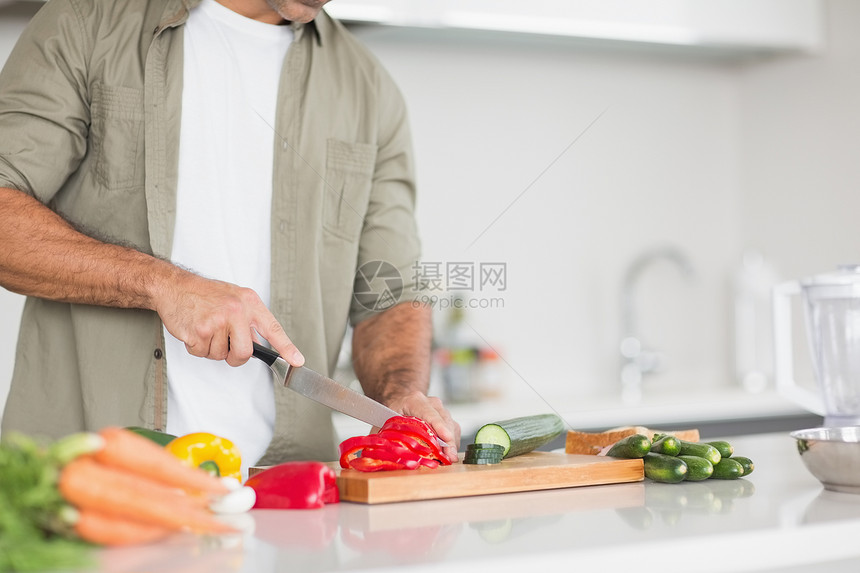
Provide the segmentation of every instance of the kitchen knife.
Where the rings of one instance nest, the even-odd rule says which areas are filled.
[[[400,415],[391,409],[364,395],[354,391],[323,375],[306,367],[293,367],[276,352],[255,342],[253,346],[253,356],[261,360],[269,366],[277,382],[308,398],[373,426],[381,427],[389,418]],[[447,447],[446,443],[437,437],[440,446]]]

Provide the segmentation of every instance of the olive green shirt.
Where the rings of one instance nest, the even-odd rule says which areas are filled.
[[[29,193],[76,225],[98,236],[165,259],[170,257],[174,224],[183,71],[183,25],[195,0],[50,0],[28,25],[0,75],[0,185]],[[295,36],[286,56],[280,82],[273,171],[271,289],[271,310],[314,369],[332,373],[348,321],[359,322],[374,313],[353,296],[357,269],[366,262],[386,261],[400,271],[403,287],[392,292],[401,302],[415,296],[412,270],[420,251],[414,215],[415,200],[412,151],[404,101],[391,79],[372,56],[340,24],[321,12],[313,23],[294,26]],[[168,414],[162,323],[155,312],[61,303],[30,297],[25,303],[11,388],[1,428],[55,437],[75,431],[113,425],[136,425],[164,429]],[[329,410],[275,384],[276,420],[273,440],[261,464],[290,459],[334,459],[334,435]]]

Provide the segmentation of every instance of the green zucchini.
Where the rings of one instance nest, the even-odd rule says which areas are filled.
[[[527,453],[551,441],[563,431],[564,427],[561,418],[554,414],[541,414],[530,416],[520,417],[484,425],[478,431],[475,437],[475,443],[488,443],[501,445],[504,449],[503,457],[508,458]]]
[[[656,440],[652,443],[650,452],[661,453],[666,455],[675,456],[679,455],[680,451],[680,442],[676,437],[667,435],[660,435],[660,437],[655,436]]]
[[[744,470],[742,465],[734,459],[730,458],[727,458],[714,465],[714,471],[712,477],[716,479],[736,479],[744,475]]]
[[[642,458],[651,450],[651,442],[647,436],[640,434],[635,434],[621,439],[614,444],[609,450],[606,455],[610,457],[625,458]]]
[[[678,483],[685,479],[688,472],[688,468],[685,462],[678,457],[650,452],[643,457],[645,478],[646,477],[656,482],[669,483]]]
[[[124,428],[163,446],[165,446],[171,441],[177,437],[168,433],[137,426],[132,426]]]
[[[679,440],[681,445],[679,455],[689,455],[701,457],[706,459],[715,465],[719,463],[721,459],[721,455],[718,449],[711,445],[705,443],[695,442],[691,442],[683,440]]]
[[[753,472],[754,468],[754,463],[750,458],[741,456],[730,458],[734,460],[741,464],[743,471],[743,476],[746,476]]]
[[[725,441],[710,441],[706,442],[703,442],[714,447],[719,451],[722,458],[727,458],[732,456],[733,452],[733,446],[729,442]]]
[[[702,457],[686,455],[679,455],[678,458],[684,461],[688,467],[688,471],[685,479],[688,481],[701,481],[709,478],[713,475],[714,467],[710,461]]]

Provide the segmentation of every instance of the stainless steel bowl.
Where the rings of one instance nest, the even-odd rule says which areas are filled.
[[[797,442],[797,448],[806,467],[828,490],[849,493],[860,494],[860,426],[848,426],[846,427],[823,427],[795,431],[790,434]]]

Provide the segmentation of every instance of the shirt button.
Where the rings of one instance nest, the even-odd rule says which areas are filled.
[[[154,350],[154,354],[153,354],[155,359],[160,360],[163,356],[163,352],[161,348],[157,348]]]
[[[284,221],[281,221],[278,226],[280,231],[283,232],[285,231],[286,225]]]
[[[286,139],[283,139],[282,142],[282,148],[283,150],[287,150],[289,147],[288,143]]]

